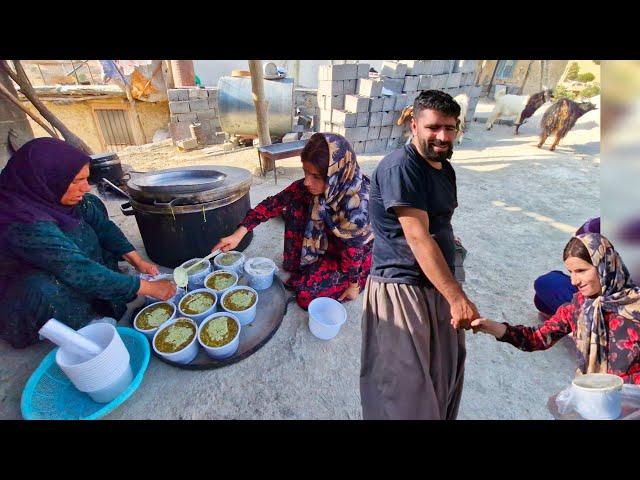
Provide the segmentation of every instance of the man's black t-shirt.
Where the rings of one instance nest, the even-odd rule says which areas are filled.
[[[373,245],[371,274],[372,279],[381,282],[432,286],[422,271],[407,242],[395,211],[393,207],[411,207],[426,211],[429,216],[429,227],[430,233],[439,246],[453,274],[455,270],[455,246],[451,219],[457,204],[456,180],[453,168],[447,160],[443,161],[441,170],[433,168],[417,151],[412,144],[395,151],[384,157],[373,174],[371,181],[369,212],[370,220],[375,237]]]

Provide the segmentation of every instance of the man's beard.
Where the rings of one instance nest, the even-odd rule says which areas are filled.
[[[448,142],[434,142],[430,143],[419,139],[420,144],[427,160],[428,160],[440,163],[452,157],[453,150],[453,144]],[[433,147],[433,145],[442,146],[448,146],[448,150],[443,152],[436,152]]]

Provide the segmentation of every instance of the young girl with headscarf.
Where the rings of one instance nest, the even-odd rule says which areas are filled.
[[[212,249],[233,250],[246,234],[262,222],[282,215],[285,222],[283,268],[292,274],[285,284],[296,292],[297,303],[305,310],[315,297],[330,297],[341,301],[355,299],[363,288],[370,270],[372,242],[373,238],[368,217],[369,189],[369,178],[361,172],[351,145],[343,136],[330,133],[316,133],[308,141],[301,155],[305,178],[294,182],[276,195],[269,197],[249,211],[237,230],[232,235],[222,238]]]

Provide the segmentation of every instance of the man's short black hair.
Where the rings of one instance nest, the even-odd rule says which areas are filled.
[[[420,112],[426,109],[435,110],[447,116],[450,116],[458,119],[461,112],[459,104],[449,94],[439,90],[426,90],[421,92],[414,102],[413,109],[413,117],[417,118]]]

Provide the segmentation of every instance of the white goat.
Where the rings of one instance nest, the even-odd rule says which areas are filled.
[[[515,116],[515,133],[517,136],[519,128],[524,122],[528,118],[534,114],[537,109],[541,107],[544,103],[552,99],[553,95],[553,91],[548,89],[531,95],[519,95],[507,94],[503,91],[496,92],[496,103],[487,121],[486,129],[490,130],[497,119],[502,116]]]

